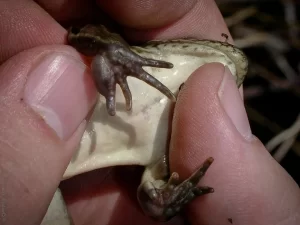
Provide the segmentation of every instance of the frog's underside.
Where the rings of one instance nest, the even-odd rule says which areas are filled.
[[[188,180],[184,181],[178,185],[178,174],[174,173],[170,175],[166,165],[168,135],[170,131],[168,129],[170,120],[172,103],[168,98],[156,89],[136,78],[128,77],[128,83],[132,96],[132,108],[130,112],[126,111],[123,94],[118,86],[116,92],[116,116],[110,116],[108,107],[103,96],[99,97],[98,102],[84,134],[77,152],[73,157],[64,175],[63,180],[79,174],[104,167],[122,165],[142,165],[146,167],[138,193],[139,202],[145,213],[157,220],[167,220],[176,215],[183,206],[197,196],[213,192],[211,187],[197,187],[198,181],[204,174],[212,162],[212,158],[207,159],[198,169]],[[228,67],[235,78],[239,87],[242,83],[247,70],[247,59],[241,51],[226,43],[204,40],[184,40],[158,41],[149,42],[144,48],[138,47],[131,47],[132,50],[142,57],[156,60],[160,60],[172,63],[175,67],[166,69],[165,68],[145,67],[143,69],[161,82],[173,93],[177,93],[181,84],[185,82],[191,73],[204,64],[212,62],[219,62]],[[47,225],[54,224],[63,225],[72,223],[68,216],[62,197],[58,188],[42,224]],[[156,167],[165,165],[165,170],[158,176],[162,178],[168,175],[169,180],[156,180],[152,177]]]

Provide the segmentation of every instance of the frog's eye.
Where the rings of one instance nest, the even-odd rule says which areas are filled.
[[[71,27],[69,32],[76,35],[80,32],[81,29],[78,27],[74,27],[76,26],[72,27]]]

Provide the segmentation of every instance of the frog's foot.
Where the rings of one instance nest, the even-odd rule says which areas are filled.
[[[188,203],[198,196],[214,192],[213,188],[206,186],[201,186],[197,187],[198,182],[205,174],[205,173],[214,160],[211,156],[202,164],[198,170],[193,173],[190,177],[181,183],[179,181],[179,177],[178,173],[174,172],[170,177],[167,183],[160,180],[159,181],[151,182],[147,181],[140,185],[138,192],[138,198],[139,202],[145,213],[157,220],[162,221],[166,221],[178,214],[181,209]]]
[[[104,53],[96,56],[93,61],[92,66],[93,73],[95,77],[97,87],[99,91],[106,99],[106,106],[109,114],[113,116],[115,113],[115,100],[116,84],[119,84],[125,98],[126,104],[126,110],[130,111],[132,107],[132,98],[130,90],[127,81],[127,76],[135,77],[145,82],[151,86],[155,88],[172,100],[175,101],[176,99],[175,95],[164,85],[158,80],[144,70],[142,67],[145,66],[161,68],[172,68],[173,64],[168,62],[157,60],[152,59],[144,58],[136,54],[127,47],[115,45],[110,45],[108,50]]]

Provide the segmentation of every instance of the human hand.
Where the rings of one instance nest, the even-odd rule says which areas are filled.
[[[15,27],[0,37],[0,61],[5,62],[0,69],[0,94],[1,98],[0,123],[1,157],[2,191],[4,201],[5,223],[10,224],[38,224],[41,220],[66,167],[74,152],[85,126],[85,120],[96,99],[96,92],[90,77],[87,73],[78,53],[69,46],[63,46],[66,32],[56,21],[66,21],[87,16],[83,13],[90,11],[89,6],[78,1],[66,4],[63,0],[55,5],[49,5],[49,1],[38,1],[53,17],[49,16],[33,2],[18,1],[0,2],[0,15],[11,12],[0,24],[2,32],[11,24]],[[213,156],[215,161],[201,183],[215,187],[215,193],[196,199],[186,210],[186,215],[192,224],[229,224],[228,218],[232,218],[234,224],[297,224],[299,220],[299,190],[296,184],[271,157],[258,140],[252,136],[240,95],[231,78],[221,64],[210,64],[202,67],[191,75],[180,94],[176,105],[171,144],[171,169],[179,172],[182,178],[187,177],[207,156]],[[185,36],[223,40],[221,33],[228,33],[222,18],[213,1],[169,1],[156,5],[151,1],[131,1],[99,1],[100,5],[118,22],[131,28],[126,28],[125,33],[130,40],[141,41],[156,38],[179,38]],[[140,174],[129,168],[117,168],[112,171],[107,169],[92,172],[64,182],[61,187],[66,197],[69,211],[75,224],[157,224],[142,214],[135,200],[135,192]],[[183,221],[178,218],[169,223],[179,224]],[[115,4],[125,4],[118,8]],[[77,6],[80,10],[74,10]]]

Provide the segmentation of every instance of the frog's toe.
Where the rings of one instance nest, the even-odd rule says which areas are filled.
[[[116,92],[115,85],[117,84],[113,84],[106,87],[105,88],[106,92],[99,92],[104,95],[106,99],[106,107],[109,114],[109,115],[114,116],[116,113],[116,103],[115,96]],[[119,76],[115,75],[115,79],[119,85],[123,93],[125,99],[126,105],[126,110],[129,111],[132,109],[132,95],[127,82],[126,78],[122,77],[124,76]]]
[[[142,67],[143,66],[155,67],[160,68],[172,68],[175,66],[172,63],[164,61],[151,59],[146,58],[142,58],[142,56],[140,59]]]
[[[207,186],[197,187],[198,182],[202,178],[209,167],[213,163],[213,158],[208,158],[201,166],[198,170],[193,173],[189,178],[184,181],[180,183],[179,180],[179,175],[173,172],[166,184],[162,185],[163,181],[148,182],[141,184],[138,191],[138,198],[141,206],[145,213],[150,216],[157,220],[162,221],[166,221],[170,219],[179,213],[184,206],[198,196],[214,192],[213,188]],[[162,187],[158,187],[159,184]]]
[[[106,79],[108,80],[104,80],[101,82],[96,82],[96,84],[100,94],[104,96],[106,100],[106,105],[107,111],[110,116],[114,116],[116,113],[116,101],[115,97],[116,91],[116,83],[114,79]]]
[[[125,79],[122,75],[122,77],[117,77],[118,83],[123,93],[125,99],[126,105],[126,110],[129,111],[132,109],[132,95],[126,79],[126,76]]]
[[[173,64],[169,62],[158,60],[146,58],[144,58],[130,51],[129,52],[124,50],[125,49],[120,49],[122,57],[116,62],[120,65],[123,70],[124,77],[125,76],[131,76],[141,80],[145,82],[151,86],[155,88],[163,94],[167,96],[170,100],[175,101],[176,101],[176,97],[175,96],[167,87],[154,77],[143,69],[144,65],[146,67],[166,68],[168,69],[173,68]]]
[[[106,99],[106,105],[107,111],[110,116],[115,116],[116,112],[115,107],[116,109],[115,104],[116,106],[115,101],[115,96],[113,95],[109,95],[111,96],[107,96]]]
[[[155,88],[174,102],[176,101],[176,97],[175,96],[167,87],[154,77],[145,71],[141,68],[139,72],[133,76],[145,82],[149,85]]]

